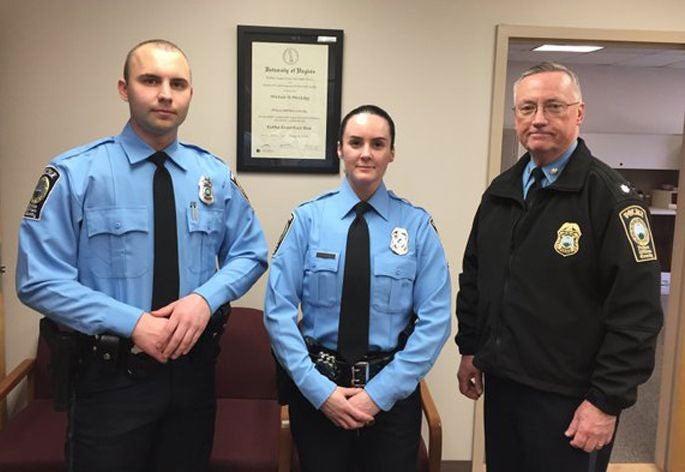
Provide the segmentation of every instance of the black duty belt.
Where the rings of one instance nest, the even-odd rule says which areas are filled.
[[[361,360],[352,364],[347,362],[339,356],[337,352],[326,348],[320,345],[310,338],[305,336],[305,340],[310,356],[318,371],[335,383],[340,386],[347,387],[363,387],[391,361],[397,351],[370,353]]]
[[[85,346],[86,356],[90,356],[102,366],[125,369],[128,375],[134,378],[141,379],[147,378],[164,365],[135,346],[130,338],[124,338],[109,334],[102,334],[93,336],[80,335],[82,342]],[[210,358],[215,356],[215,351],[218,347],[218,339],[223,333],[230,311],[230,304],[224,304],[211,317],[204,331],[196,343],[188,354],[189,358]]]

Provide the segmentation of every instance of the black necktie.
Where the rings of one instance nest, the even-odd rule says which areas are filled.
[[[170,174],[163,164],[168,157],[166,153],[158,151],[149,158],[157,167],[153,180],[154,218],[154,269],[152,299],[152,310],[157,309],[177,300],[179,293],[179,279],[176,213],[173,184]]]
[[[542,186],[542,181],[544,178],[544,173],[540,167],[535,167],[532,171],[531,176],[532,174],[533,182],[529,188],[525,198],[525,201],[528,206],[530,206],[534,196],[539,190]]]
[[[355,207],[356,216],[348,231],[339,325],[338,353],[349,363],[355,363],[366,355],[368,351],[370,280],[369,234],[367,224],[363,214],[371,208],[369,204],[361,201]]]

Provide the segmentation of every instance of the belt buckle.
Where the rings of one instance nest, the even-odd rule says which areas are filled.
[[[351,387],[364,387],[369,379],[369,363],[366,361],[360,361],[351,366],[351,377],[350,381]]]

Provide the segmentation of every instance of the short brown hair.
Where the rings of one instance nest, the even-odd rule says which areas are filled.
[[[150,44],[152,44],[159,48],[167,50],[179,51],[188,62],[188,58],[181,48],[172,42],[167,40],[161,39],[151,39],[142,42],[133,47],[128,53],[126,57],[123,72],[124,79],[127,83],[129,78],[129,73],[130,63],[133,56],[138,49],[143,46]]]

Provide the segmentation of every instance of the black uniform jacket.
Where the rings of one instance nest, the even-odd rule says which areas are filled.
[[[656,338],[662,323],[660,300],[660,273],[649,224],[648,212],[635,190],[622,176],[591,155],[580,138],[577,147],[559,178],[552,185],[538,191],[527,210],[522,194],[522,172],[530,158],[527,153],[513,167],[496,178],[484,194],[475,218],[465,253],[457,302],[458,332],[456,340],[462,355],[475,355],[474,362],[479,369],[541,390],[585,398],[607,413],[616,414],[636,401],[637,386],[648,379],[653,369]]]

